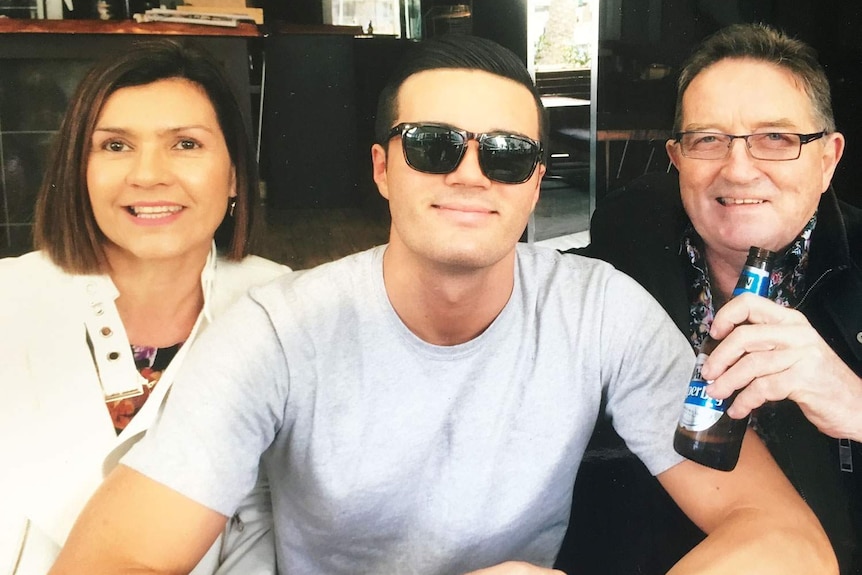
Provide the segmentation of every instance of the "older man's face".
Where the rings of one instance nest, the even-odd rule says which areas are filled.
[[[742,139],[733,140],[730,155],[719,161],[684,157],[678,144],[668,142],[668,152],[680,173],[681,196],[686,211],[710,251],[718,253],[745,252],[753,245],[773,250],[782,250],[799,234],[816,210],[821,194],[827,189],[843,149],[843,136],[836,133],[803,145],[799,159],[784,161],[754,160]],[[695,77],[684,94],[682,105],[682,130],[715,132],[737,135],[774,132],[813,133],[825,129],[814,121],[811,104],[802,87],[791,73],[770,63],[748,59],[728,59],[714,64]]]

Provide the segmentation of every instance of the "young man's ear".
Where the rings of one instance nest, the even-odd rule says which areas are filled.
[[[386,168],[387,168],[387,151],[379,144],[375,143],[371,148],[371,152],[373,171],[373,179],[377,186],[379,192],[384,198],[389,199],[388,184]]]
[[[543,163],[539,163],[536,168],[537,181],[536,182],[536,187],[534,191],[533,198],[532,207],[531,211],[535,209],[537,203],[540,198],[541,184],[543,180],[543,177],[548,167]]]

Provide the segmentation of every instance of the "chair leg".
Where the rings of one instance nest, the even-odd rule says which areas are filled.
[[[644,170],[643,174],[644,174],[648,173],[655,151],[655,147],[653,146],[651,142],[650,143],[650,151]]]
[[[629,144],[630,140],[626,140],[625,143],[616,175],[616,179],[619,180],[620,178],[624,162]]]

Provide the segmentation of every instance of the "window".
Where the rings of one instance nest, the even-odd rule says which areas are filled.
[[[565,70],[590,70],[592,54],[591,47],[593,40],[593,19],[597,16],[598,0],[530,0],[528,6],[529,11],[528,26],[528,63],[535,73],[554,72]]]
[[[361,26],[366,33],[400,36],[411,38],[418,38],[421,33],[421,27],[420,0],[323,0],[323,14],[324,22],[328,24],[341,25]]]

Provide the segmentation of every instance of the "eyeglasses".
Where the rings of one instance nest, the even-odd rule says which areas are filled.
[[[390,130],[388,139],[401,135],[404,156],[408,165],[420,172],[435,174],[446,174],[455,171],[464,156],[468,140],[476,140],[479,145],[479,166],[485,176],[492,180],[507,184],[518,184],[527,181],[532,175],[542,156],[542,144],[525,136],[503,132],[475,133],[441,124],[427,123],[401,123]]]
[[[823,131],[807,134],[774,132],[743,135],[734,135],[710,132],[691,131],[677,133],[674,140],[680,144],[682,153],[685,157],[697,159],[712,160],[721,160],[729,156],[734,139],[743,139],[746,144],[752,158],[761,160],[778,161],[794,160],[800,157],[802,145],[812,142],[825,136],[827,132]]]

